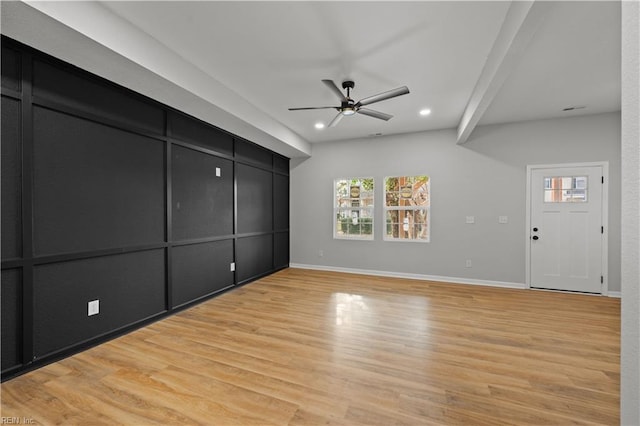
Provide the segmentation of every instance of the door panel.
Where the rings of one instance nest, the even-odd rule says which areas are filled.
[[[530,264],[530,287],[596,293],[602,292],[602,212],[602,166],[585,166],[583,167],[543,168],[531,170],[531,195]]]

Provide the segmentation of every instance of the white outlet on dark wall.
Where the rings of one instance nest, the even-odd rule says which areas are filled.
[[[99,312],[99,300],[88,301],[88,316],[90,316],[97,315]]]

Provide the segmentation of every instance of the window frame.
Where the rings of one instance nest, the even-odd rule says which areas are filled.
[[[431,177],[426,174],[421,174],[417,175],[405,175],[385,176],[383,183],[383,220],[384,222],[382,231],[383,233],[383,241],[396,242],[423,243],[429,243],[431,240],[431,181]],[[426,190],[427,196],[425,205],[407,206],[387,206],[387,194],[389,193],[387,183],[389,179],[413,178],[414,179],[422,176],[426,177]],[[388,235],[387,230],[390,223],[387,222],[388,212],[393,211],[424,211],[426,212],[425,227],[426,225],[426,238],[398,238]],[[401,193],[402,189],[398,189],[398,193]]]
[[[374,177],[370,176],[365,177],[361,176],[357,177],[351,177],[335,178],[333,181],[332,193],[333,201],[333,238],[339,240],[362,241],[373,241],[375,238],[375,194],[376,186]],[[338,183],[342,181],[350,182],[357,181],[362,182],[369,179],[372,183],[372,188],[370,192],[371,205],[367,206],[341,206],[339,202]],[[368,213],[364,215],[359,213],[358,217],[371,219],[371,233],[367,234],[351,235],[352,234],[340,235],[338,233],[339,213],[346,210],[356,211],[360,212],[364,210]],[[361,200],[365,198],[357,197]],[[350,197],[349,199],[354,199]]]

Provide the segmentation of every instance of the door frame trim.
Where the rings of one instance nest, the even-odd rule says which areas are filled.
[[[609,189],[609,161],[600,161],[598,162],[570,163],[542,164],[526,165],[526,197],[525,230],[524,238],[525,244],[525,289],[531,289],[531,267],[530,262],[531,258],[530,247],[531,211],[531,177],[533,170],[553,168],[591,167],[596,166],[602,167],[602,174],[604,178],[604,183],[602,189],[602,221],[604,228],[602,235],[602,248],[601,259],[603,282],[601,289],[601,294],[605,296],[609,296],[608,285],[608,245],[609,239],[608,235],[609,227],[608,213],[609,209],[608,195]]]

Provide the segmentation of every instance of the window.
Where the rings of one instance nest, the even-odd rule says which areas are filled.
[[[334,192],[335,196],[334,209],[334,238],[343,239],[350,239],[373,240],[374,179],[372,178],[342,178],[334,181]]]
[[[550,203],[579,202],[587,202],[587,184],[588,180],[587,176],[557,176],[553,177],[544,177],[544,203]]]
[[[421,175],[417,176],[409,176],[389,177],[385,178],[385,202],[384,206],[386,223],[384,239],[390,241],[408,241],[429,242],[430,234],[430,180],[428,176]]]

